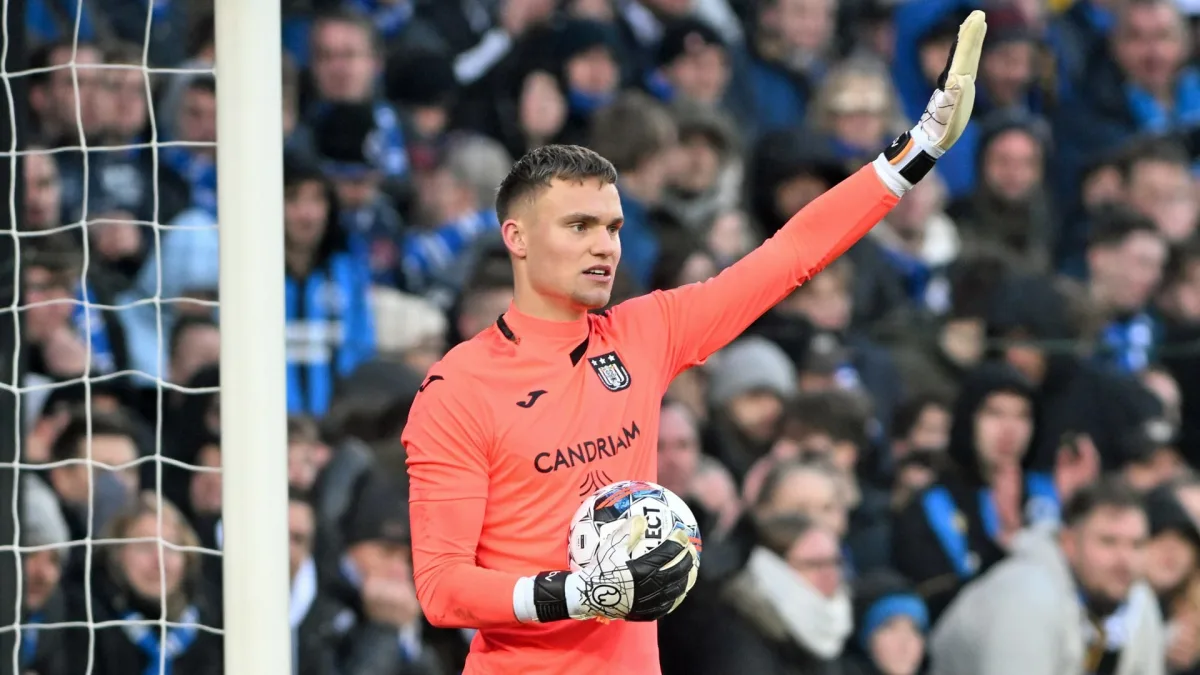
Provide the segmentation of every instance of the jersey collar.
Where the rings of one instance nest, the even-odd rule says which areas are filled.
[[[537,318],[523,313],[516,309],[515,305],[510,304],[508,310],[497,319],[497,327],[505,338],[518,345],[528,342],[556,350],[570,350],[571,361],[573,365],[582,359],[588,344],[590,333],[590,323],[587,314],[574,321],[553,321]]]

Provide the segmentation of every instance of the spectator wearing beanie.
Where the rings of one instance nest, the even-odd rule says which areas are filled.
[[[385,76],[385,95],[400,111],[410,160],[419,164],[418,156],[433,151],[450,125],[452,112],[459,97],[459,87],[455,78],[453,60],[445,54],[427,51],[399,52],[388,59]]]
[[[741,338],[715,355],[709,370],[709,400],[714,412],[714,426],[710,431],[717,438],[705,443],[731,471],[740,485],[754,462],[771,449],[777,437],[785,403],[797,394],[797,378],[795,368],[785,352],[773,342],[761,337],[752,336]]]
[[[929,627],[928,611],[923,600],[901,576],[889,570],[877,570],[858,580],[853,587],[855,637],[847,675],[917,675],[924,660],[926,634]]]
[[[552,52],[555,56],[556,74],[562,90],[566,93],[567,119],[560,139],[564,142],[579,142],[587,137],[587,130],[595,113],[612,103],[618,94],[621,84],[620,53],[617,36],[609,25],[594,21],[571,19],[558,26],[552,37]]]
[[[380,131],[373,111],[368,104],[333,104],[328,106],[314,129],[320,170],[336,189],[337,201],[336,226],[345,233],[349,249],[358,261],[369,269],[372,282],[395,287],[400,281],[398,273],[403,222],[392,201],[382,190],[384,175],[380,167]]]
[[[1179,440],[1176,426],[1162,417],[1153,417],[1133,427],[1126,433],[1117,446],[1117,451],[1106,458],[1111,469],[1120,473],[1132,487],[1144,493],[1148,493],[1163,485],[1184,477],[1189,469],[1179,450]]]
[[[62,516],[54,493],[39,477],[26,475],[21,478],[21,513],[20,534],[22,547],[37,549],[22,553],[23,595],[20,621],[24,626],[21,632],[18,661],[20,672],[34,672],[40,675],[65,675],[63,632],[59,630],[41,630],[36,625],[60,623],[65,619],[64,598],[60,582],[67,551],[63,548],[70,540],[67,524]]]
[[[425,642],[423,633],[429,629],[424,623],[413,585],[411,562],[411,542],[406,498],[397,491],[398,485],[387,475],[376,472],[364,478],[360,484],[354,502],[342,520],[342,553],[336,562],[336,576],[330,579],[326,591],[351,610],[355,621],[338,653],[344,655],[342,665],[348,672],[356,672],[352,665],[371,663],[377,672],[429,675],[440,672],[435,655]]]

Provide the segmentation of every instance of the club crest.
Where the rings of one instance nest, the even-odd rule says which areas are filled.
[[[601,381],[608,390],[615,392],[627,389],[632,381],[629,373],[615,351],[587,359]]]

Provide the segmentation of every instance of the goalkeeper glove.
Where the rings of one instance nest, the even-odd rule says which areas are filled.
[[[894,194],[900,197],[930,171],[937,160],[958,140],[970,119],[975,99],[975,83],[982,46],[987,27],[984,12],[977,10],[971,13],[961,26],[944,71],[922,117],[915,127],[895,140],[873,163],[878,175]]]
[[[643,515],[622,522],[601,544],[596,559],[584,570],[577,572],[551,571],[520,579],[514,590],[514,606],[518,620],[546,622],[568,619],[624,619],[630,621],[652,621],[662,618],[679,606],[696,581],[699,563],[695,549],[682,528],[676,528],[664,543],[636,558],[630,558],[631,553],[644,536],[647,525]]]

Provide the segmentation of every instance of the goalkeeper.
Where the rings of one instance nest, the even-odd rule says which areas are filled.
[[[532,151],[516,163],[497,194],[497,211],[516,275],[514,302],[492,327],[454,349],[432,369],[416,398],[403,437],[408,459],[415,580],[421,606],[433,625],[476,629],[465,674],[659,673],[655,620],[669,613],[683,598],[695,577],[696,553],[681,535],[632,560],[628,554],[644,523],[637,523],[601,544],[600,563],[583,572],[567,572],[566,534],[576,506],[599,486],[625,479],[655,480],[655,444],[661,398],[674,377],[729,343],[756,319],[863,237],[957,140],[970,117],[985,20],[977,10],[964,23],[945,70],[921,120],[868,165],[797,213],[773,238],[710,281],[635,298],[597,316],[588,311],[607,306],[619,258],[622,214],[612,165],[591,151],[572,146],[547,146]]]

